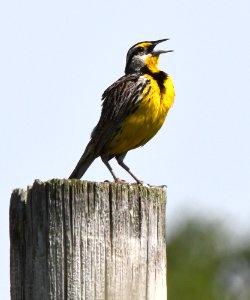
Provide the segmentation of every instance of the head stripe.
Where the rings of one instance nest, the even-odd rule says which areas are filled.
[[[147,47],[153,44],[149,42],[142,42],[137,44],[133,47]]]

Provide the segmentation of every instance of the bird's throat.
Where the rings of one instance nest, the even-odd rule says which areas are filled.
[[[150,56],[146,58],[145,63],[146,66],[148,70],[152,73],[158,73],[159,71],[158,65],[159,57],[160,56]]]

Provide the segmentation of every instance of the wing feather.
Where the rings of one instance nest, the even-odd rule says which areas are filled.
[[[109,87],[103,94],[102,98],[103,102],[101,115],[99,121],[97,125],[94,129],[91,135],[92,141],[95,146],[95,152],[100,155],[105,145],[109,143],[113,138],[117,132],[121,129],[123,120],[137,108],[139,103],[141,100],[141,96],[145,88],[149,83],[149,79],[141,79],[139,75],[131,74],[122,77]]]

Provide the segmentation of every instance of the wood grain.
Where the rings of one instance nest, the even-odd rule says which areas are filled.
[[[41,300],[161,300],[167,300],[166,283],[166,262],[165,217],[166,193],[163,188],[144,187],[136,185],[108,183],[83,182],[79,180],[54,180],[45,182],[35,181],[32,187],[28,187],[27,191],[17,189],[12,192],[10,207],[10,258],[11,300]]]

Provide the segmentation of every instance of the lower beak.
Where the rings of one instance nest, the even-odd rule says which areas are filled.
[[[152,54],[152,56],[159,56],[161,54],[166,53],[173,52],[173,50],[156,50],[158,51],[153,51]]]
[[[157,50],[152,52],[152,56],[159,56],[159,55],[164,53],[173,52],[173,50]],[[155,46],[154,47],[160,43],[164,42],[165,41],[170,40],[168,39],[163,39],[155,41],[154,41],[151,43]]]

